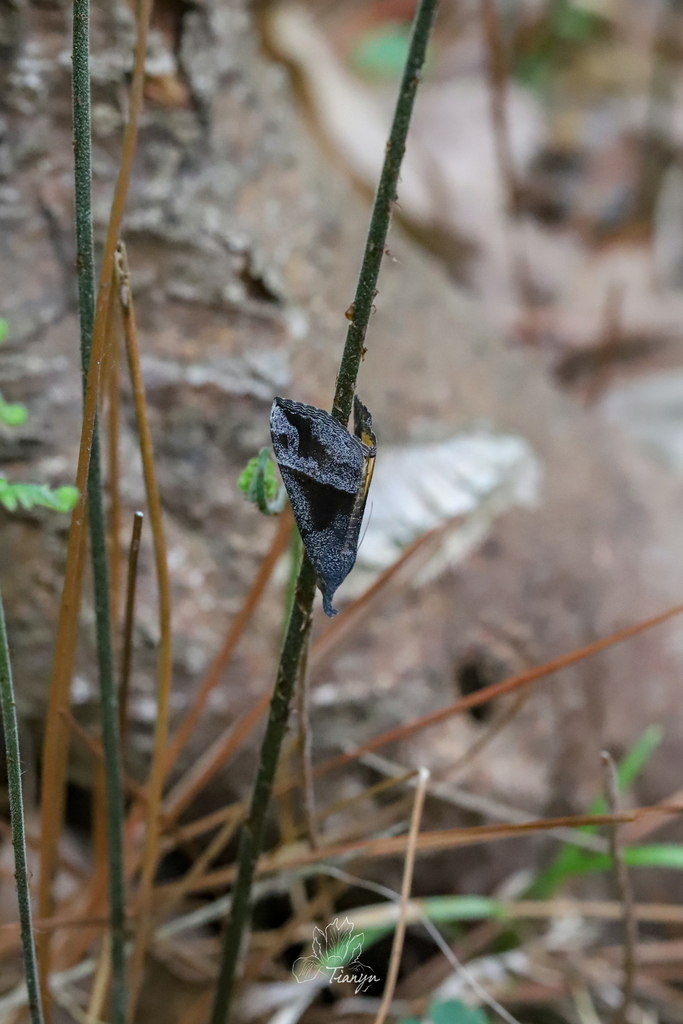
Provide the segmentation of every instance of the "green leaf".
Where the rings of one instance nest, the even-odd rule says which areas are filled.
[[[75,487],[67,486],[60,487],[55,492],[45,485],[19,483],[9,484],[4,477],[0,477],[0,504],[10,512],[16,511],[19,506],[26,510],[30,510],[35,507],[44,507],[55,511],[64,513],[70,511],[78,501],[78,492]]]
[[[432,1024],[487,1024],[487,1018],[485,1014],[480,1008],[469,1006],[460,1000],[454,999],[435,1003],[430,1007],[429,1016]]]
[[[275,515],[282,511],[286,498],[285,488],[280,488],[275,473],[275,467],[267,447],[263,447],[255,458],[251,459],[238,478],[237,484],[250,502],[257,505],[260,511],[267,515]]]
[[[28,411],[24,405],[17,403],[5,403],[0,396],[0,421],[6,425],[12,427],[17,427],[23,425],[26,421],[28,417]]]
[[[652,844],[625,848],[623,852],[625,863],[631,867],[647,867],[666,868],[676,870],[683,870],[683,844]],[[612,869],[612,858],[607,854],[587,854],[574,873],[584,874]]]
[[[8,333],[8,326],[7,322],[4,318],[0,318],[0,345],[6,341]]]
[[[258,468],[259,458],[258,456],[251,459],[238,478],[237,484],[239,489],[248,496]],[[265,465],[264,476],[264,480],[265,492],[267,500],[272,500],[278,495],[278,484],[273,463],[269,459]]]
[[[255,457],[250,459],[247,465],[240,474],[237,481],[237,486],[245,495],[248,494],[252,481],[256,472],[258,459],[259,458]]]
[[[437,923],[450,923],[468,920],[479,920],[505,917],[504,909],[500,903],[488,897],[447,895],[414,900],[414,902],[429,919]],[[393,931],[396,922],[387,916],[387,910],[390,905],[379,904],[356,909],[354,916],[356,927],[362,928],[364,936],[364,949],[368,948],[374,943]]]
[[[469,920],[478,920],[501,915],[501,904],[491,898],[480,896],[449,896],[431,897],[417,901],[422,910],[434,922],[445,922]]]
[[[418,1018],[412,1017],[407,1018],[403,1018],[398,1024],[421,1024]]]
[[[72,511],[79,499],[79,493],[77,488],[69,485],[63,485],[56,490],[53,494],[55,501],[55,510],[64,513]]]

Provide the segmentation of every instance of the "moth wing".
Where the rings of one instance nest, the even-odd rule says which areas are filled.
[[[351,570],[355,561],[356,547],[348,543],[349,528],[352,519],[356,495],[321,483],[305,475],[281,465],[281,472],[289,498],[295,520],[307,553],[316,572],[323,595],[325,611],[328,615],[335,614],[331,602],[333,594]]]
[[[276,398],[271,411],[271,437],[277,462],[281,469],[286,468],[307,476],[318,482],[349,493],[355,493],[361,476],[364,454],[362,443],[326,412],[311,406]]]
[[[305,548],[318,577],[325,610],[328,615],[336,614],[331,602],[334,593],[352,569],[356,559],[358,537],[373,467],[376,443],[370,414],[357,398],[354,403],[354,436],[323,410],[276,397],[271,412],[271,437],[276,458]]]

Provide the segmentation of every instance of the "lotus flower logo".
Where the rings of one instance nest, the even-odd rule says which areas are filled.
[[[323,930],[316,926],[314,930],[311,956],[298,958],[293,966],[293,973],[298,983],[307,982],[321,975],[327,976],[329,981],[346,982],[354,982],[356,993],[366,991],[370,984],[380,980],[369,968],[362,964],[358,958],[362,951],[364,940],[364,933],[353,934],[353,925],[346,917],[342,924],[336,919]]]

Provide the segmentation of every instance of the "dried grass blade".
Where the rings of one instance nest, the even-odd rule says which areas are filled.
[[[110,501],[109,520],[109,555],[112,631],[116,637],[120,607],[121,562],[119,548],[119,541],[121,525],[120,466],[119,457],[120,408],[119,399],[120,375],[119,344],[117,314],[118,305],[111,293],[108,302],[105,349],[107,357],[105,370],[103,391],[107,399],[107,431],[108,485]]]
[[[422,812],[430,773],[426,768],[420,768],[409,833],[407,840],[399,913],[394,935],[388,973],[382,1001],[374,1024],[383,1024],[388,1014],[395,990],[405,934],[407,912],[413,876],[416,848]]]
[[[459,847],[514,838],[561,828],[579,828],[585,826],[625,824],[651,812],[652,808],[644,807],[611,815],[581,815],[537,820],[516,824],[501,824],[420,833],[416,849],[421,852],[433,852]],[[302,868],[326,861],[336,861],[359,857],[372,859],[405,854],[406,836],[394,837],[369,839],[329,846],[317,850],[304,852],[298,846],[294,851],[282,849],[273,854],[261,857],[256,870],[258,875],[263,875]],[[236,873],[234,865],[208,873],[194,883],[189,891],[208,891],[232,884]],[[659,807],[674,816],[683,813],[683,806]],[[160,894],[165,891],[161,885]]]
[[[128,364],[133,391],[147,501],[153,540],[159,599],[160,642],[159,647],[157,696],[157,713],[153,756],[148,788],[147,825],[141,872],[140,906],[141,912],[130,968],[128,1015],[133,1020],[140,985],[145,951],[151,928],[151,895],[157,861],[157,851],[160,826],[160,814],[169,718],[172,668],[171,591],[163,524],[163,517],[155,470],[152,440],[147,413],[128,265],[124,246],[120,244],[117,250],[117,284],[123,319]]]
[[[53,668],[48,699],[46,727],[43,749],[43,764],[50,765],[50,771],[44,775],[42,782],[40,839],[39,844],[41,869],[38,891],[38,912],[40,917],[51,917],[53,912],[52,883],[58,859],[58,845],[64,811],[66,766],[70,734],[65,718],[69,706],[70,684],[73,671],[86,542],[85,519],[85,485],[87,477],[87,469],[84,465],[77,477],[81,497],[74,511],[74,518],[80,507],[81,520],[77,522],[72,518],[64,586],[61,603]],[[47,1012],[49,995],[47,984],[50,950],[50,934],[41,932],[36,936],[43,1000]],[[81,447],[88,443],[88,438],[82,439]],[[91,388],[95,388],[94,373]]]

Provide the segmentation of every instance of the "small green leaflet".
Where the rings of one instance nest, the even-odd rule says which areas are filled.
[[[30,510],[35,507],[44,507],[59,512],[66,513],[73,509],[78,499],[78,492],[76,488],[69,486],[62,486],[54,491],[45,485],[18,483],[8,483],[4,477],[0,475],[0,504],[12,513],[20,507],[25,510]]]
[[[259,455],[251,459],[238,478],[237,485],[251,503],[256,504],[260,511],[267,515],[275,515],[283,510],[286,498],[286,493],[284,487],[279,487],[275,473],[275,466],[271,459],[269,449],[265,447],[260,450]]]
[[[0,394],[0,422],[11,427],[17,427],[21,426],[26,422],[28,415],[26,407],[18,403],[6,403]]]

